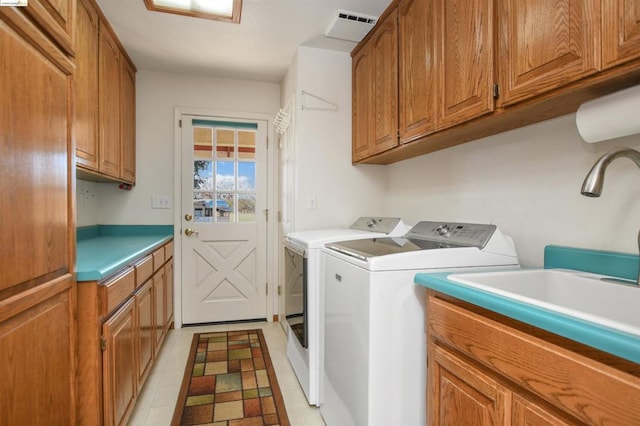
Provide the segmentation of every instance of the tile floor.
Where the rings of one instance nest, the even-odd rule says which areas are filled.
[[[288,416],[292,426],[324,426],[319,410],[308,403],[286,356],[286,337],[280,323],[254,323],[231,324],[197,327],[192,327],[170,330],[148,379],[147,379],[130,420],[129,426],[159,426],[170,425],[188,357],[193,334],[207,332],[262,328],[283,396]]]

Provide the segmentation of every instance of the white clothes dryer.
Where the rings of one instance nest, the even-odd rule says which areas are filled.
[[[323,270],[319,267],[320,251],[326,243],[344,240],[404,235],[410,228],[398,218],[382,217],[361,217],[348,228],[318,229],[288,233],[285,238],[285,320],[287,332],[287,356],[310,404],[319,406],[322,401],[321,385],[322,365],[321,341],[323,333],[323,292],[320,287],[323,282]]]

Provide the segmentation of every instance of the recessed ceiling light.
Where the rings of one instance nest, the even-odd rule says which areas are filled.
[[[145,5],[149,10],[208,19],[218,20],[228,22],[239,23],[240,19],[242,0],[144,0]]]

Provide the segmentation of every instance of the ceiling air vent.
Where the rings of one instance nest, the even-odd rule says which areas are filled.
[[[326,37],[334,38],[356,42],[360,42],[364,37],[375,25],[377,21],[377,17],[342,10],[338,10],[337,15],[328,29],[325,33]]]

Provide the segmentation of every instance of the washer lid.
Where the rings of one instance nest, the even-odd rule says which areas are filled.
[[[402,253],[425,250],[466,247],[467,246],[445,242],[434,241],[415,239],[400,237],[384,237],[380,238],[352,240],[326,244],[326,247],[334,250],[362,260],[366,260],[373,257]]]
[[[393,254],[425,250],[469,247],[484,248],[497,229],[495,225],[461,223],[449,222],[440,222],[422,221],[417,224],[403,237],[372,238],[337,242],[327,244],[326,247],[359,259],[365,260],[375,257]]]

